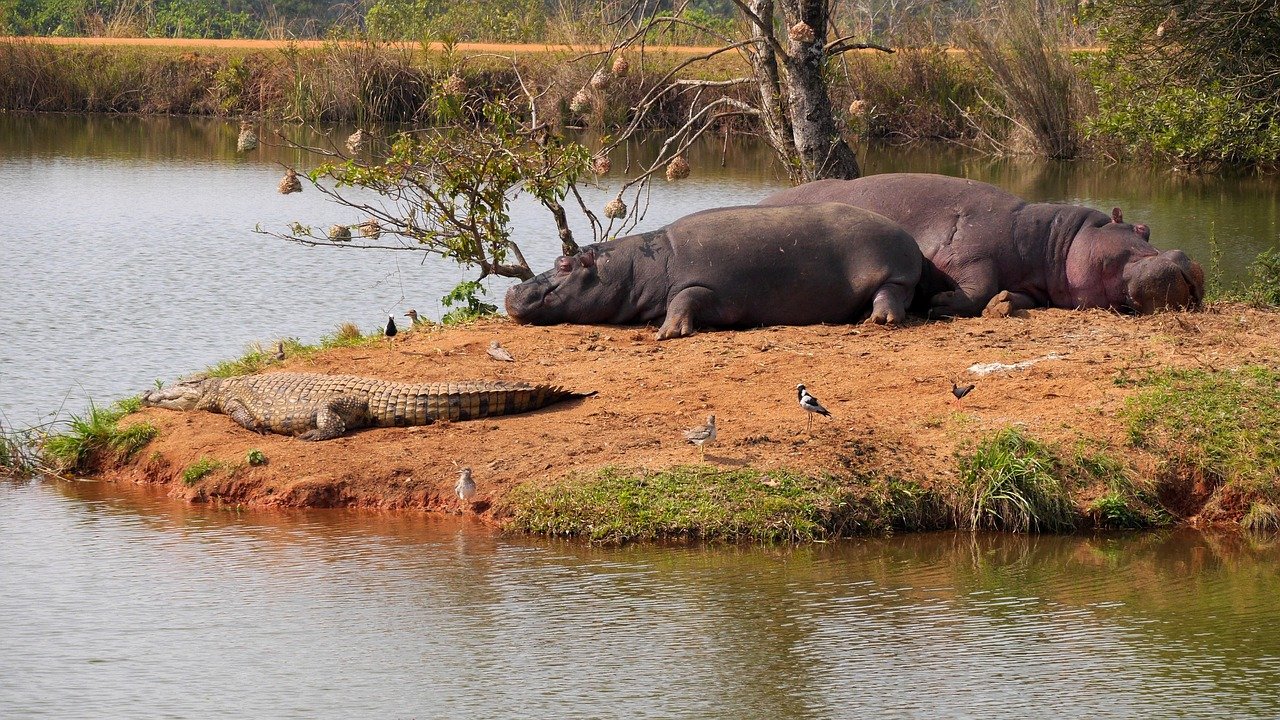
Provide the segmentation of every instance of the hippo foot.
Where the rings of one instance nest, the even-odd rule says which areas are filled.
[[[1000,291],[987,304],[982,313],[983,317],[995,318],[1012,317],[1028,317],[1028,312],[1022,305],[1019,298],[1008,291]]]
[[[689,336],[696,332],[691,321],[688,318],[676,320],[670,318],[659,330],[656,335],[658,341]]]

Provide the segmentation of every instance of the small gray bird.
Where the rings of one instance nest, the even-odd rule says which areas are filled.
[[[279,341],[277,347],[276,351],[273,356],[273,359],[277,362],[282,362],[286,356],[283,341]]]
[[[515,362],[514,357],[504,348],[500,344],[498,340],[492,340],[487,350],[487,354],[495,360],[506,362]]]
[[[460,501],[464,503],[469,503],[474,496],[476,491],[476,486],[472,478],[472,472],[470,467],[463,467],[460,472],[459,477],[455,485],[455,491]]]
[[[806,411],[807,422],[807,426],[811,431],[811,425],[813,414],[819,414],[827,417],[831,416],[830,412],[822,406],[818,400],[811,394],[807,390],[804,384],[798,384],[796,387],[799,405]]]
[[[688,442],[698,446],[700,451],[700,461],[705,459],[705,445],[715,441],[717,431],[715,418],[714,414],[709,416],[706,424],[695,427],[685,431],[684,436]]]
[[[975,384],[969,384],[965,386],[960,386],[952,379],[952,387],[951,391],[957,402],[971,392],[976,386]]]
[[[410,318],[412,323],[411,328],[416,329],[422,326],[430,325],[433,323],[428,319],[420,317],[415,309],[410,309],[403,315]]]

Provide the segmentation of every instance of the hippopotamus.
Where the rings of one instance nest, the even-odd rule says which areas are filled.
[[[973,316],[989,310],[1001,315],[1035,307],[1106,308],[1143,314],[1169,308],[1198,308],[1204,292],[1204,270],[1179,250],[1159,251],[1150,244],[1147,226],[1126,224],[1118,208],[1110,215],[1086,207],[1055,203],[1030,203],[991,184],[934,174],[897,173],[874,175],[852,180],[819,180],[775,193],[760,202],[768,207],[835,201],[874,211],[902,225],[917,240],[927,262],[913,309],[937,316]]]
[[[726,207],[694,213],[657,230],[590,245],[575,255],[558,257],[552,269],[509,289],[505,301],[508,316],[520,323],[636,324],[661,321],[658,340],[690,335],[699,327],[738,327],[852,322],[867,316],[876,323],[898,323],[904,319],[923,267],[923,258],[915,241],[900,226],[877,214],[834,202],[796,207]]]

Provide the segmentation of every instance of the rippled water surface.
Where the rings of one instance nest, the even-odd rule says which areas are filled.
[[[790,548],[601,548],[501,537],[461,519],[339,511],[243,512],[188,506],[140,490],[92,483],[0,484],[0,717],[332,718],[497,717],[1267,718],[1280,716],[1280,582],[1277,547],[1193,534],[1082,539],[941,534]]]
[[[61,408],[79,413],[91,398],[103,404],[141,391],[158,379],[169,379],[242,354],[248,343],[292,336],[311,343],[346,320],[371,331],[411,307],[438,318],[442,294],[476,272],[411,254],[301,247],[252,232],[256,225],[282,231],[291,220],[319,226],[362,221],[362,216],[327,203],[314,189],[283,197],[274,190],[285,165],[307,168],[314,164],[294,151],[267,145],[245,156],[234,153],[236,124],[207,119],[0,114],[0,308],[0,423],[22,428]],[[862,154],[866,172],[932,171],[990,181],[1034,200],[1081,202],[1101,209],[1122,206],[1129,220],[1150,223],[1157,246],[1180,248],[1207,263],[1215,238],[1226,278],[1238,277],[1261,249],[1280,246],[1280,183],[1264,178],[1196,178],[1140,167],[996,160],[946,147],[868,149]],[[702,145],[691,154],[693,177],[679,183],[656,182],[641,230],[653,229],[690,212],[716,206],[753,203],[786,185],[763,146],[746,140]],[[526,199],[519,199],[512,215],[513,234],[536,269],[548,268],[559,246],[550,216]],[[598,210],[617,188],[615,176],[598,189],[586,188],[586,199]],[[507,282],[490,282],[490,298],[499,302]],[[620,152],[612,164],[620,173],[628,158]],[[651,146],[632,149],[632,159],[654,151]],[[304,142],[321,145],[325,138],[297,135]],[[344,138],[351,128],[333,129],[333,137]]]

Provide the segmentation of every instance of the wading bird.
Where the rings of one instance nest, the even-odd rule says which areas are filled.
[[[714,442],[716,438],[716,423],[714,414],[709,416],[706,424],[695,427],[685,431],[684,436],[688,442],[698,446],[700,451],[700,461],[705,459],[705,445]]]
[[[474,496],[476,491],[476,486],[472,478],[472,472],[470,467],[465,467],[460,470],[459,477],[455,485],[455,491],[459,499],[464,505],[470,502]]]
[[[504,348],[500,344],[498,340],[492,340],[489,345],[487,352],[489,356],[496,360],[506,362],[515,362],[514,357]]]

